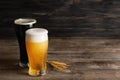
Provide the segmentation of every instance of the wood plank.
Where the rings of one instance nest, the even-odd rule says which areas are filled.
[[[115,80],[120,78],[119,76],[120,70],[120,61],[119,56],[120,58],[119,50],[120,52],[119,45],[120,47],[119,41],[120,43],[119,39],[105,38],[93,38],[73,37],[60,38],[54,37],[50,37],[49,40],[49,49],[48,60],[52,60],[64,62],[70,65],[70,67],[71,73],[64,73],[55,71],[48,67],[48,73],[46,76],[40,77],[31,77],[27,75],[28,68],[24,69],[21,69],[17,66],[19,61],[19,51],[18,44],[16,38],[4,38],[0,39],[0,52],[2,56],[0,56],[0,78],[6,80],[10,79],[8,80],[30,79],[34,80],[43,79],[48,80],[52,79],[57,80],[63,79],[64,80],[68,80],[72,79],[79,80],[98,80],[102,79],[103,80],[107,80],[111,79]],[[17,76],[15,77],[12,76]],[[7,78],[6,76],[7,74]]]
[[[72,79],[79,80],[102,80],[100,79],[105,80],[115,80],[120,79],[119,75],[120,73],[120,71],[118,70],[95,70],[85,71],[87,70],[83,71],[78,72],[80,73],[74,73],[70,74],[55,72],[54,71],[48,72],[49,73],[45,76],[41,77],[31,77],[27,75],[28,74],[23,72],[25,71],[21,72],[20,70],[17,70],[17,74],[16,72],[15,74],[16,70],[8,70],[7,74],[5,70],[2,70],[2,73],[0,77],[2,79],[6,80],[10,79],[8,80],[13,80],[13,78],[16,80],[23,79],[21,80],[25,79],[29,79],[36,80],[42,79],[51,80],[49,79],[62,80],[60,79],[68,80]],[[18,77],[13,77],[13,76],[17,76]],[[7,77],[5,76],[6,74],[7,76]],[[1,70],[0,72],[1,74]]]
[[[0,31],[0,32],[3,36],[4,34],[3,30],[9,32],[4,35],[9,36],[15,36],[9,34],[14,34],[9,27],[10,26],[14,26],[13,24],[13,20],[21,16],[26,17],[30,17],[35,18],[39,21],[38,22],[35,27],[40,27],[47,28],[49,31],[50,29],[50,36],[67,37],[75,36],[76,37],[90,37],[88,36],[95,37],[109,37],[114,38],[118,37],[119,38],[119,15],[119,2],[118,0],[112,1],[106,0],[108,1],[96,0],[87,0],[83,1],[75,0],[60,0],[58,4],[58,0],[53,0],[53,2],[51,2],[47,0],[38,1],[38,0],[27,1],[23,1],[23,2],[19,0],[20,1],[16,3],[16,0],[14,3],[14,0],[10,1],[6,0],[8,1],[1,1],[1,10],[2,12],[0,14],[3,19],[0,24],[0,26],[2,26],[8,28],[8,29],[1,28]],[[45,9],[41,9],[40,6],[49,7],[50,8]],[[50,2],[48,6],[46,6],[45,2],[46,3],[47,3]],[[40,4],[36,3],[38,2],[42,2]],[[21,3],[18,5],[16,4]],[[67,33],[64,35],[62,34]],[[25,4],[28,3],[30,4]],[[3,15],[6,14],[8,15]],[[79,3],[76,3],[77,2]],[[6,5],[8,6],[5,6]],[[14,7],[15,6],[17,7]]]

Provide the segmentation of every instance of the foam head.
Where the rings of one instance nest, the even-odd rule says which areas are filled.
[[[37,22],[35,19],[23,18],[18,18],[20,19],[16,19],[14,22],[15,24],[20,25],[31,25]]]
[[[26,32],[26,41],[35,42],[42,42],[48,40],[48,30],[41,28],[31,28],[33,29],[28,29]]]

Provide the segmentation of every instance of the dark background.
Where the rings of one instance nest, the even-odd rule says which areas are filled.
[[[100,37],[115,38],[119,38],[120,36],[120,0],[0,0],[0,36],[14,37],[15,36],[14,27],[14,20],[18,18],[33,18],[37,19],[37,23],[33,26],[36,27],[40,27],[45,28],[49,30],[49,36],[54,37]]]

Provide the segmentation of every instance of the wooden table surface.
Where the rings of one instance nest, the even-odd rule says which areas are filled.
[[[49,40],[49,44],[48,59],[49,61],[52,60],[64,62],[70,65],[69,69],[71,70],[71,73],[66,73],[60,72],[53,70],[49,69],[49,66],[47,75],[43,76],[33,77],[29,76],[27,73],[28,68],[24,69],[22,69],[18,67],[19,57],[19,51],[18,44],[16,38],[1,38],[0,41],[0,80],[119,80],[120,78],[120,40],[118,39],[104,38],[78,37],[68,37],[64,38],[60,37],[50,37]]]

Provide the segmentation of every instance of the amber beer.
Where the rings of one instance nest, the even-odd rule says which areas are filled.
[[[28,56],[29,64],[29,75],[34,76],[40,75],[38,74],[45,75],[46,73],[46,68],[47,70],[46,62],[48,47],[48,31],[46,29],[40,28],[33,28],[26,31],[26,48]]]

